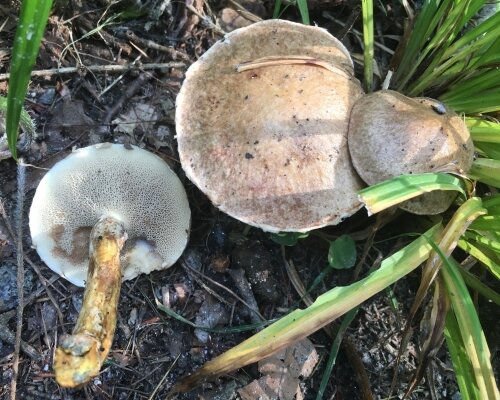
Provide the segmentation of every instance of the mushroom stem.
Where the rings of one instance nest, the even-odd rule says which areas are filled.
[[[61,341],[55,353],[54,366],[56,380],[61,386],[72,388],[83,385],[99,374],[100,369],[110,350],[112,343],[116,325],[118,303],[121,285],[122,275],[120,263],[120,252],[127,238],[125,230],[121,223],[112,218],[106,217],[100,220],[91,231],[90,240],[90,255],[88,272],[82,307],[73,334],[66,337]]]

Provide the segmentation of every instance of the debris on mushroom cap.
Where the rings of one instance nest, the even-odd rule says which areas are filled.
[[[146,273],[171,266],[182,253],[188,239],[190,223],[190,209],[184,188],[176,175],[161,158],[145,150],[132,146],[128,148],[122,145],[105,143],[77,150],[55,165],[44,177],[37,188],[30,211],[29,222],[33,245],[42,259],[50,268],[78,286],[84,286],[87,275],[89,248],[89,234],[95,223],[103,216],[113,217],[124,225],[130,240],[122,253],[123,279],[131,279],[141,273]],[[142,254],[149,255],[140,262],[136,259]],[[149,257],[154,252],[154,257]]]
[[[362,97],[354,106],[352,110],[349,129],[349,148],[354,166],[360,176],[367,184],[372,185],[399,175],[430,172],[452,163],[459,169],[467,172],[472,165],[474,148],[469,132],[461,117],[436,100],[425,98],[410,98],[396,92],[388,90],[373,93]],[[401,208],[417,214],[435,214],[445,211],[452,203],[457,194],[449,192],[435,191],[404,202]]]
[[[189,70],[177,99],[176,120],[178,146],[181,163],[187,175],[221,210],[242,221],[269,231],[305,231],[342,221],[361,207],[356,194],[363,184],[352,168],[347,147],[347,128],[351,107],[363,93],[358,81],[353,76],[353,66],[349,54],[342,44],[325,30],[285,21],[269,20],[233,31],[207,51]],[[242,72],[237,72],[237,66],[253,61],[257,62],[245,67]],[[323,67],[327,62],[332,68]],[[305,63],[299,65],[300,57]]]

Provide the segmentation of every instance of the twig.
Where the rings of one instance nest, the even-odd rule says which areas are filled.
[[[97,32],[106,45],[110,45],[109,44],[120,52],[128,56],[132,53],[133,50],[131,46],[118,40],[112,35],[103,29],[107,25],[107,21],[95,27],[94,23],[86,18],[82,17],[80,19],[79,17],[80,27],[83,26],[84,29],[81,29],[83,32],[85,28],[87,31],[85,34],[86,35],[92,34]]]
[[[16,340],[16,335],[9,329],[8,325],[8,321],[14,317],[16,313],[16,310],[11,310],[0,315],[0,339],[5,342],[14,345]],[[24,353],[25,353],[31,358],[36,361],[40,361],[42,358],[38,351],[31,346],[27,343],[21,340],[20,342],[20,346]]]
[[[258,305],[251,288],[250,284],[246,278],[245,273],[243,269],[239,268],[240,269],[229,269],[228,272],[240,293],[242,297],[254,311],[250,316],[251,322],[256,323],[262,322],[264,320],[259,315],[258,309]]]
[[[201,19],[210,29],[214,30],[214,32],[220,35],[224,36],[226,33],[225,31],[212,21],[207,16],[203,15],[191,5],[187,3],[186,8]]]
[[[122,109],[124,104],[132,97],[133,97],[138,90],[151,78],[151,74],[140,74],[135,81],[130,84],[124,94],[120,98],[107,112],[103,120],[102,119],[103,128],[106,129],[111,121],[118,112]]]
[[[63,317],[62,313],[59,308],[58,304],[48,286],[49,283],[52,287],[56,279],[47,280],[42,274],[37,265],[26,255],[24,255],[24,259],[32,268],[35,272],[39,278],[49,298],[53,304],[57,311],[59,320],[62,325],[63,323]],[[3,220],[8,233],[13,243],[17,246],[19,245],[9,220],[2,202],[0,200],[0,215]],[[24,307],[32,301],[32,296],[30,296],[27,302],[22,306]]]
[[[17,256],[17,283],[18,299],[16,328],[16,332],[14,346],[14,353],[12,365],[12,369],[13,373],[10,388],[10,396],[11,400],[16,400],[17,383],[19,367],[19,361],[21,342],[22,321],[24,305],[24,279],[25,281],[24,266],[23,239],[23,215],[25,192],[25,175],[26,169],[22,159],[19,158],[17,168],[17,199],[15,215],[16,217],[16,228],[17,244],[16,248]]]
[[[175,60],[180,59],[185,61],[189,61],[189,56],[186,54],[173,48],[164,46],[150,40],[141,38],[136,35],[133,31],[128,30],[125,34],[128,39],[145,47],[151,49],[167,54]]]
[[[243,304],[252,312],[256,313],[263,321],[266,320],[259,312],[259,311],[254,309],[243,299],[235,293],[230,289],[223,285],[217,282],[190,266],[184,257],[179,260],[181,265],[181,266],[189,272],[199,275],[206,279],[213,284],[221,288],[226,291]],[[222,301],[225,302],[227,305],[227,301]]]
[[[90,66],[68,67],[31,71],[31,77],[49,76],[56,75],[80,73],[85,73],[85,71],[93,72],[120,73],[128,71],[134,71],[151,70],[171,68],[185,68],[186,64],[183,62],[169,62],[165,63],[150,63],[133,65],[135,64],[117,65],[96,65]],[[10,73],[0,74],[0,81],[7,80],[10,78]]]

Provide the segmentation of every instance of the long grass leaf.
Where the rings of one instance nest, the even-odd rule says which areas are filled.
[[[374,48],[374,38],[373,15],[373,4],[372,0],[362,0],[363,35],[364,49],[364,85],[365,89],[369,94],[373,89],[373,70]]]
[[[257,361],[272,354],[309,335],[360,304],[364,301],[401,278],[419,266],[429,255],[432,247],[428,241],[434,239],[442,229],[441,225],[436,225],[422,236],[417,239],[398,252],[383,261],[380,268],[363,279],[347,287],[337,287],[319,296],[311,306],[303,310],[295,310],[270,326],[228,351],[205,364],[202,368],[191,375],[183,379],[172,389],[172,393],[186,390],[191,388],[201,380],[223,374]]]
[[[302,22],[305,25],[310,25],[309,11],[308,10],[307,0],[296,0],[298,9],[301,16]]]
[[[474,161],[468,175],[472,179],[482,182],[495,187],[500,188],[500,160],[481,158]]]
[[[462,180],[452,175],[441,173],[423,173],[425,174],[403,175],[364,189],[359,192],[359,198],[365,205],[370,215],[373,214],[412,198],[427,192],[435,190],[450,190],[457,191],[466,196],[465,186]]]
[[[488,253],[487,249],[483,249],[465,240],[461,239],[458,243],[458,247],[468,253],[475,258],[488,269],[491,273],[496,279],[500,280],[500,265],[496,261],[492,255]]]
[[[40,42],[44,32],[52,4],[52,0],[24,0],[21,6],[19,23],[16,30],[12,55],[8,96],[8,108],[6,116],[6,130],[9,148],[14,159],[17,159],[17,155],[16,146],[20,119],[24,101],[25,94],[28,86],[31,71],[36,59],[39,49]]]
[[[472,366],[467,356],[458,324],[453,311],[448,311],[444,333],[447,345],[451,358],[455,374],[461,397],[464,400],[475,400],[480,398],[479,390],[475,382],[475,378],[473,373]]]
[[[465,121],[474,142],[475,141],[490,143],[500,143],[500,123],[486,120],[481,118],[473,118],[469,117],[465,119]]]
[[[484,284],[481,280],[471,273],[462,268],[459,268],[460,273],[465,282],[467,286],[476,291],[484,297],[489,300],[500,306],[500,294]]]
[[[476,310],[466,286],[456,266],[450,262],[445,262],[441,270],[442,275],[450,297],[451,305],[453,311],[457,319],[462,339],[469,359],[471,363],[476,382],[482,399],[499,399],[500,397],[493,372],[490,360],[490,353]]]

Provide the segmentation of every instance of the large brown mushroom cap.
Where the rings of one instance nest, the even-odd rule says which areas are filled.
[[[352,168],[347,147],[348,119],[352,105],[363,93],[357,80],[352,77],[352,62],[347,51],[339,41],[322,29],[279,20],[271,20],[258,23],[232,32],[206,52],[188,71],[177,101],[176,121],[178,145],[181,162],[187,175],[221,210],[242,221],[269,231],[304,231],[339,222],[361,208],[356,193],[363,185]],[[237,73],[236,66],[242,63],[263,58],[307,56],[333,66],[332,71],[319,65],[274,64]]]
[[[468,130],[461,117],[437,101],[426,98],[410,98],[393,91],[386,90],[373,93],[362,97],[353,107],[351,117],[349,131],[349,148],[354,166],[360,176],[367,184],[372,185],[399,175],[430,172],[452,163],[464,171],[469,170],[472,164],[474,147]],[[457,195],[451,192],[436,191],[405,202],[401,208],[417,214],[435,214],[445,211]]]

